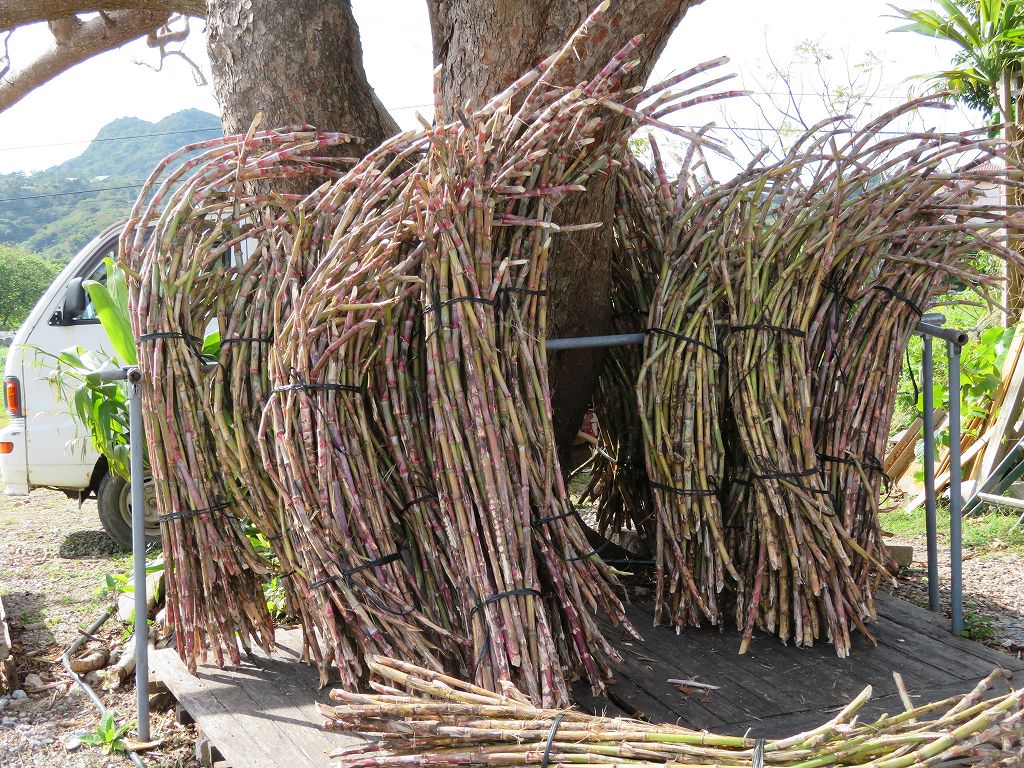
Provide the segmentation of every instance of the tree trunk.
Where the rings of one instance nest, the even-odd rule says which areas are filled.
[[[271,128],[295,122],[308,123],[321,129],[348,132],[362,140],[350,150],[363,155],[400,129],[369,86],[363,65],[358,28],[348,0],[209,0],[208,9],[209,55],[225,133],[246,132],[256,112],[263,112],[262,126]]]
[[[428,0],[432,29],[435,64],[442,67],[440,92],[446,117],[453,118],[460,112],[482,103],[555,51],[597,5],[596,0]],[[562,236],[552,260],[549,281],[549,334],[551,338],[603,334],[610,328],[611,257],[613,245],[609,226]],[[634,55],[641,62],[631,75],[634,84],[647,80],[670,35],[688,8],[700,0],[614,0],[596,31],[578,42],[565,66],[559,69],[555,81],[570,85],[595,74],[632,36],[644,36]],[[548,376],[552,387],[555,432],[564,471],[568,469],[568,455],[593,394],[605,355],[603,349],[553,353]],[[566,222],[611,221],[613,191],[607,177],[593,179],[586,194],[563,203],[558,218]]]

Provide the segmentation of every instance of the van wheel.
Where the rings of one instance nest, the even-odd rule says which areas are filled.
[[[97,491],[98,515],[103,528],[114,541],[125,549],[132,549],[132,531],[131,522],[132,512],[130,484],[115,473],[108,471],[101,480]],[[146,546],[160,543],[160,530],[152,478],[146,478],[144,492],[146,503]]]

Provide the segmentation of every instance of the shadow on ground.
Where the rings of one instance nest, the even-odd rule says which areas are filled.
[[[68,534],[62,541],[58,553],[60,557],[70,559],[93,558],[117,555],[122,555],[127,551],[114,542],[103,530],[79,530]]]

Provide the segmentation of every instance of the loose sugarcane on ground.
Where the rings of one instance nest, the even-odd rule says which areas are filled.
[[[1006,685],[1009,679],[998,669],[966,694],[915,707],[905,695],[905,711],[887,714],[872,722],[858,722],[858,712],[872,696],[870,686],[829,720],[809,731],[774,741],[696,731],[675,725],[592,715],[573,709],[539,708],[518,690],[507,690],[500,694],[393,659],[376,658],[368,662],[372,672],[372,694],[340,690],[330,692],[337,705],[320,705],[327,729],[353,732],[367,739],[364,744],[341,748],[333,753],[339,768],[379,768],[383,766],[551,766],[573,764],[620,766],[688,765],[724,768],[774,765],[792,768],[816,768],[820,766],[867,766],[883,768],[956,765],[1019,766],[1024,758],[1024,688],[989,697],[992,687]]]

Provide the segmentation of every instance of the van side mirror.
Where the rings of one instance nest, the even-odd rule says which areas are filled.
[[[70,324],[73,319],[85,311],[87,303],[87,297],[86,292],[83,286],[83,278],[77,277],[70,280],[67,285],[62,310],[62,318],[63,324]]]

